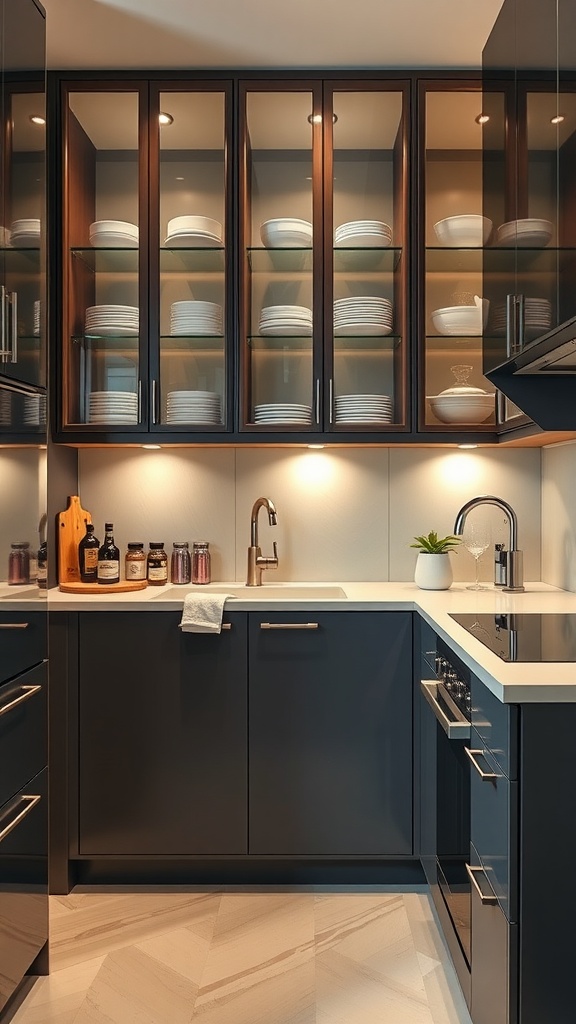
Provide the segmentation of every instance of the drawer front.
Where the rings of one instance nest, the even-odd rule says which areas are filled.
[[[502,704],[477,678],[472,677],[472,724],[481,737],[481,745],[490,751],[505,775],[512,780],[517,780],[518,758],[517,736],[518,732],[518,710],[515,706]]]
[[[47,762],[47,664],[43,663],[0,687],[0,806],[11,797],[31,778],[43,769]]]
[[[506,917],[513,922],[517,920],[517,865],[516,861],[517,837],[517,784],[508,780],[503,774],[501,768],[489,752],[482,748],[480,737],[472,731],[470,743],[467,747],[472,753],[473,761],[470,766],[471,798],[471,840],[479,856],[481,865]],[[489,777],[483,778],[480,772]]]
[[[517,925],[510,924],[499,905],[490,901],[492,896],[477,853],[472,846],[471,851],[471,868],[476,884],[472,883],[471,914],[471,1017],[475,1024],[517,1024],[517,954],[518,932]]]
[[[16,676],[44,660],[47,656],[47,612],[23,612],[0,613],[0,683]]]

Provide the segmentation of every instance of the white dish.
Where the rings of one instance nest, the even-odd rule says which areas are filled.
[[[447,246],[474,247],[480,247],[486,244],[491,233],[493,225],[491,220],[480,215],[472,214],[465,214],[446,218],[434,223],[434,231],[440,243]]]
[[[138,327],[114,326],[109,326],[103,325],[101,326],[91,326],[85,328],[85,336],[119,337],[127,337],[131,336],[138,337]]]
[[[392,326],[380,325],[370,325],[363,323],[353,324],[343,326],[334,326],[334,334],[337,336],[355,336],[359,337],[370,336],[386,336],[392,332]]]
[[[183,233],[178,235],[168,236],[164,239],[163,247],[171,249],[178,248],[222,248],[222,239],[215,236],[202,236],[192,233]]]
[[[222,224],[218,221],[212,218],[200,215],[181,215],[170,219],[167,224],[167,234],[170,235],[182,231],[197,231],[206,232],[221,236],[222,234]]]
[[[259,327],[259,332],[262,336],[279,337],[285,336],[288,337],[308,337],[312,336],[312,328],[305,325],[299,326],[268,327],[264,325]]]

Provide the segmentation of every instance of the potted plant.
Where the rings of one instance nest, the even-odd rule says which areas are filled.
[[[443,538],[439,538],[436,532],[432,531],[426,536],[416,536],[410,546],[419,550],[415,572],[415,582],[420,589],[441,590],[449,589],[453,580],[453,576],[449,556],[449,552],[460,543],[460,537],[449,535]]]

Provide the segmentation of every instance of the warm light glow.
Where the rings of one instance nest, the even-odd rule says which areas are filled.
[[[39,115],[30,115],[29,120],[35,125],[39,126],[43,126],[46,124],[46,120],[43,116]]]
[[[556,116],[552,117],[550,123],[554,125],[562,123],[565,119],[564,115],[558,114]]]
[[[336,461],[329,453],[316,450],[303,452],[294,458],[289,465],[295,486],[304,485],[309,489],[320,489],[331,481],[336,473]]]
[[[321,124],[323,120],[322,114],[310,114],[307,119],[310,124]],[[337,114],[333,113],[332,121],[334,125],[338,120]]]
[[[469,450],[478,448],[478,445],[473,443],[468,443],[470,444],[462,443],[464,444],[460,444],[456,447],[463,450],[469,449]]]
[[[460,495],[465,487],[479,486],[482,475],[482,460],[478,460],[474,455],[461,451],[453,451],[439,459],[438,469],[441,480],[444,486]]]
[[[160,112],[159,117],[159,121],[160,125],[165,126],[171,125],[173,123],[174,119],[172,115],[166,112]]]
[[[480,125],[487,123],[490,119],[489,115],[484,114],[480,112],[475,119],[475,122]]]
[[[309,444],[307,447],[312,450],[319,450],[324,448],[325,446],[322,444]]]
[[[161,446],[157,444],[145,444],[141,447],[146,450],[160,450]]]

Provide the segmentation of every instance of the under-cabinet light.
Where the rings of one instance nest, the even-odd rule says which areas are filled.
[[[32,114],[29,117],[30,122],[37,126],[44,126],[46,123],[46,118],[40,115],[36,115]]]
[[[307,119],[310,124],[318,124],[322,123],[323,119],[322,114],[310,114]],[[338,120],[338,116],[333,112],[332,119],[334,125]]]
[[[562,123],[565,119],[564,115],[558,114],[551,118],[550,123],[554,125]]]
[[[144,444],[143,443],[142,448],[148,450],[160,450],[161,446],[158,444]]]
[[[166,112],[159,112],[159,121],[160,125],[165,126],[171,125],[173,123],[174,119],[172,115]]]
[[[478,445],[474,443],[464,443],[456,445],[459,449],[468,450],[475,449],[479,446]]]
[[[311,444],[307,445],[308,449],[315,450],[319,450],[324,448],[326,446],[323,444]]]
[[[480,125],[487,123],[490,119],[489,115],[483,113],[479,113],[475,118],[475,122]]]

